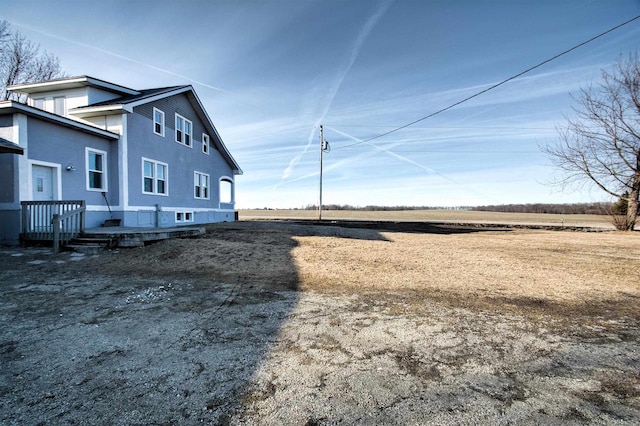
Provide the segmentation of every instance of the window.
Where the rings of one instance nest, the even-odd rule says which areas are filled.
[[[164,127],[165,117],[164,112],[156,108],[153,108],[153,120],[154,124],[153,125],[154,133],[164,137],[165,133]]]
[[[194,176],[194,197],[197,199],[209,199],[209,175],[195,171]]]
[[[67,112],[66,107],[66,101],[65,97],[55,97],[53,98],[54,102],[54,113],[60,115],[65,116]]]
[[[33,106],[36,108],[45,110],[45,98],[34,98],[33,101]]]
[[[209,154],[210,144],[210,139],[208,135],[203,133],[202,136],[202,152],[205,154]]]
[[[192,122],[181,116],[176,113],[176,142],[183,144],[187,146],[191,147],[192,133]]]
[[[175,221],[176,223],[193,222],[193,212],[176,212],[176,216]]]
[[[102,191],[107,191],[106,166],[106,160],[107,152],[86,148],[86,164],[87,176],[86,180],[87,184],[87,190]]]
[[[168,195],[168,166],[167,164],[143,158],[143,194]]]

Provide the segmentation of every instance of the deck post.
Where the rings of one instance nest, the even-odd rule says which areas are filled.
[[[52,219],[53,231],[53,250],[54,254],[55,254],[59,253],[60,249],[60,215],[58,214],[54,214]]]

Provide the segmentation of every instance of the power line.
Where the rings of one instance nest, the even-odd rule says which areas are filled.
[[[609,29],[556,55],[504,80],[450,105],[409,123],[395,128],[391,130],[373,137],[348,145],[333,149],[341,149],[369,142],[373,140],[378,139],[408,127],[451,109],[457,106],[483,94],[519,77],[548,63],[585,45],[636,20],[640,19],[640,15],[635,17]]]

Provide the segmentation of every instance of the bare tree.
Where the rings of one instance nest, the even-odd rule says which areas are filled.
[[[5,89],[10,85],[47,80],[64,77],[57,57],[46,52],[41,52],[39,45],[32,42],[18,32],[12,32],[7,21],[0,21],[0,100],[19,99],[16,94],[12,94]]]
[[[640,64],[637,53],[626,60],[621,59],[611,70],[603,70],[601,83],[582,90],[576,99],[578,104],[574,109],[576,117],[567,121],[566,127],[560,129],[560,141],[556,144],[546,146],[542,148],[550,157],[554,165],[565,173],[559,182],[565,184],[581,181],[591,181],[602,190],[627,204],[626,215],[621,222],[619,216],[615,223],[617,229],[633,230],[637,219],[640,190]]]

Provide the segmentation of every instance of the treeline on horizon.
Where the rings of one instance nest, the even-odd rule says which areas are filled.
[[[613,204],[605,202],[589,203],[553,204],[543,203],[472,206],[445,207],[441,206],[384,206],[370,205],[362,207],[347,205],[334,205],[336,204],[323,205],[323,210],[377,211],[401,211],[424,210],[456,210],[519,213],[558,214],[578,214],[607,215],[611,214]],[[292,210],[318,210],[318,205],[308,205],[301,208],[295,208]]]

